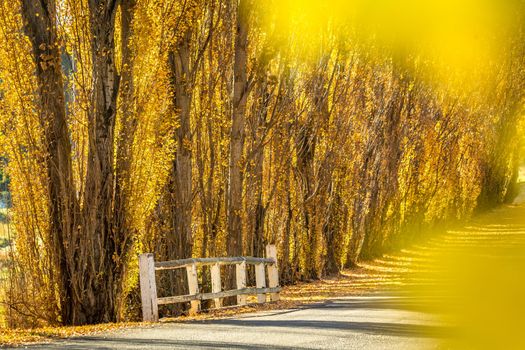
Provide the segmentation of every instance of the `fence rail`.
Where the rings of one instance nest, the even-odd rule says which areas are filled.
[[[219,264],[222,265],[228,265],[245,262],[248,264],[258,264],[262,263],[269,264],[273,264],[274,260],[271,258],[240,257],[239,257],[219,257],[215,258],[193,258],[160,262],[155,262],[155,270],[165,270],[181,268],[192,265],[192,264],[196,263],[200,266]]]
[[[143,317],[144,321],[159,321],[158,305],[191,302],[190,315],[200,311],[202,300],[214,300],[214,306],[218,308],[222,307],[222,298],[237,296],[237,305],[247,305],[246,295],[256,295],[258,304],[266,302],[266,294],[270,294],[270,301],[278,301],[280,289],[279,285],[276,247],[269,244],[266,248],[266,258],[244,257],[193,258],[159,262],[154,262],[154,254],[148,253],[139,255],[139,271]],[[170,296],[158,298],[156,284],[155,271],[181,269],[186,268],[189,295]],[[236,265],[236,289],[230,290],[222,290],[220,267],[224,265]],[[198,269],[202,266],[210,266],[212,293],[200,293],[198,281]],[[246,286],[246,265],[255,265],[256,288]],[[266,271],[268,278],[268,288],[266,284]]]

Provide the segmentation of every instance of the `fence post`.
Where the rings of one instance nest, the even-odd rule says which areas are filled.
[[[265,288],[266,286],[266,282],[265,265],[264,263],[260,263],[255,265],[256,285],[257,288]],[[266,300],[266,294],[262,293],[257,293],[257,302],[260,303],[264,303]]]
[[[236,285],[237,289],[245,289],[246,287],[246,263],[244,260],[243,262],[236,264]],[[247,301],[246,300],[246,295],[242,294],[241,295],[237,295],[237,304],[240,305],[246,305]]]
[[[268,265],[268,274],[269,288],[274,288],[279,286],[279,276],[277,260],[277,250],[275,245],[266,245],[266,258],[272,258],[276,261],[274,264]],[[279,293],[270,293],[270,301],[279,301]]]
[[[196,263],[186,266],[186,268],[188,283],[189,294],[194,295],[199,294],[197,267]],[[200,311],[200,300],[193,300],[189,303],[191,303],[191,307],[189,311],[189,315],[194,315]]]
[[[149,253],[139,255],[139,272],[141,296],[143,319],[144,321],[157,322],[159,318],[158,313],[157,294],[155,276],[154,255]]]
[[[211,265],[211,275],[212,289],[212,293],[217,293],[221,292],[222,289],[221,284],[220,265],[221,264],[218,263]],[[215,308],[220,308],[222,305],[222,299],[220,298],[215,298],[214,301]]]

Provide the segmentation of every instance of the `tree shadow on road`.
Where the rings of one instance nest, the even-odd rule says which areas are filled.
[[[215,321],[216,324],[226,325],[240,327],[281,327],[295,329],[304,328],[330,330],[343,330],[388,336],[415,337],[444,338],[450,338],[453,334],[452,328],[441,326],[413,324],[382,322],[335,321],[303,320],[258,320],[228,319]]]
[[[265,345],[246,343],[241,344],[229,342],[190,340],[175,340],[153,339],[114,338],[96,337],[83,337],[64,342],[58,342],[51,344],[28,347],[31,349],[58,349],[81,350],[89,349],[93,350],[126,349],[210,349],[261,350],[273,349],[278,350],[289,350],[293,349],[304,350],[308,348],[291,347],[285,346]]]

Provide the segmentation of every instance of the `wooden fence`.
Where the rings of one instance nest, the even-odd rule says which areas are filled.
[[[142,308],[144,321],[159,321],[158,305],[191,302],[190,315],[200,311],[201,300],[208,300],[213,299],[215,308],[222,308],[222,298],[226,297],[237,296],[237,305],[247,305],[247,295],[256,295],[258,304],[266,302],[266,294],[270,294],[270,301],[278,301],[280,289],[279,284],[276,248],[275,245],[267,245],[266,250],[266,258],[242,257],[194,258],[160,262],[154,262],[154,254],[148,253],[139,255],[139,270]],[[182,269],[186,269],[189,295],[170,296],[158,298],[156,284],[155,271],[162,270]],[[220,265],[236,265],[236,289],[222,291]],[[212,293],[200,293],[198,279],[198,267],[210,265]],[[247,264],[255,265],[256,288],[248,288],[246,283]],[[268,274],[268,288],[266,284],[266,270]]]

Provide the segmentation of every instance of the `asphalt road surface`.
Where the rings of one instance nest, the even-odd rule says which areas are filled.
[[[379,296],[365,296],[344,298],[292,309],[245,314],[234,318],[215,320],[171,323],[164,323],[148,328],[132,328],[94,336],[73,338],[48,344],[30,346],[31,349],[257,349],[419,349],[437,349],[440,340],[447,336],[447,328],[439,325],[430,315],[420,312],[412,299],[405,297]]]

